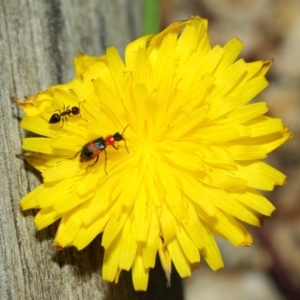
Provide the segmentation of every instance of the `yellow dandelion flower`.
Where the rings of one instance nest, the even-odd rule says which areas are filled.
[[[267,106],[265,102],[247,103],[268,85],[265,76],[272,61],[259,61],[248,63],[241,59],[236,60],[242,48],[242,42],[234,37],[224,46],[211,47],[207,33],[207,21],[197,16],[189,20],[175,23],[157,35],[143,37],[127,45],[124,64],[114,47],[108,48],[105,56],[93,57],[80,53],[74,60],[76,76],[70,83],[54,86],[21,104],[25,114],[21,124],[24,129],[37,133],[42,137],[24,138],[23,149],[28,151],[24,158],[41,172],[44,182],[20,201],[21,209],[40,208],[35,218],[36,228],[41,229],[60,219],[54,245],[58,249],[73,246],[80,250],[87,246],[98,234],[103,233],[102,245],[105,249],[102,279],[117,282],[121,270],[131,270],[135,290],[147,290],[149,269],[154,267],[156,255],[159,256],[169,284],[172,263],[182,277],[190,276],[193,269],[198,267],[202,256],[214,271],[224,266],[214,236],[222,237],[236,246],[250,246],[253,239],[240,221],[259,227],[264,216],[270,216],[275,207],[257,190],[272,190],[274,186],[285,184],[285,175],[261,161],[270,152],[291,138],[291,134],[281,120],[266,116]]]

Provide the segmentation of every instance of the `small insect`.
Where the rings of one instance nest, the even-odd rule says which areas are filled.
[[[127,152],[129,153],[126,143],[125,139],[124,139],[123,135],[128,126],[128,124],[123,131],[122,134],[118,133],[118,132],[113,135],[110,135],[105,138],[101,137],[91,141],[84,145],[82,149],[73,157],[75,158],[80,152],[80,162],[87,162],[92,160],[95,159],[94,163],[88,166],[88,168],[95,165],[98,161],[100,153],[104,151],[105,155],[104,169],[106,174],[107,175],[108,175],[106,170],[107,158],[106,148],[107,146],[111,146],[118,150],[118,147],[115,146],[115,142],[124,141]]]
[[[70,108],[70,106],[67,106],[65,109],[65,105],[63,111],[58,110],[57,109],[58,113],[54,113],[50,118],[48,123],[53,124],[60,123],[58,122],[62,121],[62,125],[61,125],[60,129],[63,127],[64,121],[68,121],[67,116],[72,117],[76,116],[77,115],[82,118],[80,114],[80,103],[85,102],[86,101],[82,101],[80,102],[79,101],[79,106],[74,106]]]
[[[75,156],[76,157],[80,151],[80,162],[86,162],[94,159],[95,158],[96,158],[95,162],[91,165],[89,165],[89,167],[95,165],[97,162],[99,158],[100,153],[106,150],[106,145],[105,141],[103,137],[99,137],[101,138],[98,138],[89,142],[85,145],[83,147]],[[106,163],[106,151],[105,153],[105,165]]]
[[[105,138],[105,142],[106,146],[111,146],[118,150],[118,148],[119,147],[115,146],[115,142],[119,142],[123,140],[125,145],[125,147],[128,153],[129,153],[127,146],[126,141],[124,137],[124,133],[127,128],[130,125],[127,125],[124,129],[122,133],[121,134],[118,132],[113,135],[109,135]]]

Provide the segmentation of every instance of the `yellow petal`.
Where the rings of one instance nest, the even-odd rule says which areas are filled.
[[[170,256],[180,276],[183,278],[191,275],[191,266],[188,260],[182,250],[179,244],[177,239],[174,239],[172,242],[167,245],[168,250],[170,254]]]
[[[215,214],[215,217],[208,218],[201,210],[197,211],[201,218],[212,231],[215,232],[228,240],[236,246],[243,246],[247,245],[248,246],[252,243],[252,239],[249,233],[245,229],[239,222],[229,215],[220,211]]]
[[[261,219],[258,218],[258,216],[249,210],[224,191],[223,190],[215,189],[216,190],[209,189],[208,191],[212,201],[215,206],[219,208],[223,211],[241,220],[254,226],[261,226]]]
[[[79,162],[74,159],[68,159],[70,160],[65,160],[58,162],[57,161],[57,166],[54,167],[46,170],[46,171],[42,173],[43,179],[44,177],[44,182],[51,182],[60,180],[77,176],[82,174],[86,171],[85,166],[86,168],[86,164],[79,165]]]
[[[121,237],[121,233],[119,233],[116,237],[111,243],[109,247],[105,250],[104,254],[104,258],[102,272],[102,277],[103,279],[111,282],[114,281],[118,271],[119,259],[120,252],[121,250],[120,245]]]
[[[165,247],[160,238],[159,242],[159,246],[158,250],[159,256],[163,270],[164,270],[167,281],[167,287],[170,287],[171,285],[171,275],[172,263],[169,251],[168,251],[167,247]]]
[[[62,214],[60,214],[55,210],[51,207],[47,207],[40,210],[36,216],[35,215],[34,221],[38,229],[39,230],[40,230],[48,226],[53,223],[60,218],[61,218]]]
[[[210,126],[199,129],[198,134],[199,138],[202,140],[221,143],[224,142],[243,137],[250,136],[251,132],[250,129],[245,126],[237,125],[233,125],[223,124],[225,125],[220,125]]]
[[[109,68],[113,78],[115,79],[114,81],[117,89],[118,89],[120,95],[124,94],[123,93],[123,89],[121,84],[124,80],[125,72],[125,67],[115,47],[111,47],[107,49],[107,60]]]
[[[217,77],[220,74],[224,73],[234,62],[240,53],[243,47],[243,42],[236,38],[237,37],[233,38],[228,42],[226,44],[223,48],[224,49],[224,53],[221,61],[215,73]]]
[[[200,250],[201,255],[202,255],[211,269],[215,271],[219,269],[224,267],[224,266],[220,252],[215,240],[212,235],[208,230],[206,226],[204,224],[203,227],[203,238],[205,241],[205,246],[204,248]]]
[[[42,197],[41,198],[49,192],[49,191],[44,185],[40,185],[35,189],[22,198],[22,199],[20,202],[20,206],[22,210],[25,210],[33,208],[39,208],[38,197]]]
[[[93,222],[92,224],[88,225],[83,224],[83,219],[84,213],[83,211],[82,218],[82,225],[72,243],[72,245],[76,247],[79,251],[86,247],[89,243],[91,243],[94,238],[103,231],[108,221],[110,216],[106,214],[99,215],[98,219]]]
[[[224,145],[228,150],[231,154],[234,159],[237,160],[253,160],[265,158],[267,156],[267,152],[265,148],[262,146],[255,146],[251,145],[251,143],[244,145],[242,145],[238,143],[233,143],[229,144],[229,142],[226,146]]]
[[[226,119],[222,120],[221,123],[240,124],[244,123],[255,118],[260,116],[268,111],[267,104],[264,102],[258,102],[260,103],[256,103],[239,107],[227,115]]]
[[[128,70],[132,70],[136,59],[136,54],[141,48],[145,48],[146,46],[146,44],[147,40],[153,35],[148,35],[137,39],[127,45],[125,52],[125,54],[126,66]]]
[[[35,152],[50,154],[54,154],[55,149],[54,151],[52,144],[53,144],[53,140],[49,138],[44,138],[41,137],[37,138],[25,138],[23,141],[22,147],[23,149]],[[61,154],[65,154],[67,153],[63,153]]]
[[[119,268],[122,269],[129,271],[131,267],[136,256],[138,247],[138,243],[136,239],[136,230],[135,225],[132,221],[128,219],[124,225],[122,232],[121,242],[120,246],[122,250],[120,253],[119,258]]]
[[[198,216],[195,211],[193,206],[189,203],[187,213],[187,218],[183,219],[181,222],[182,226],[193,243],[198,249],[202,249],[205,245],[203,237],[204,233],[203,232],[203,226],[200,221]]]
[[[127,220],[130,209],[126,208],[123,208],[119,207],[121,208],[116,209],[114,214],[111,217],[105,229],[102,239],[102,246],[106,249],[110,248],[111,247],[111,243],[117,238],[117,236],[120,232],[126,221]]]
[[[159,236],[159,225],[157,217],[157,214],[153,211],[151,214],[151,219],[150,228],[148,233],[148,237],[144,245],[143,250],[143,259],[145,268],[154,268],[155,264],[156,255],[157,253],[160,239]]]
[[[258,192],[253,189],[249,188],[247,190],[241,191],[234,190],[230,192],[231,195],[240,202],[250,208],[264,215],[269,216],[270,216],[275,209],[275,207],[262,195]]]
[[[247,186],[250,187],[262,190],[273,190],[275,185],[283,185],[286,180],[286,176],[279,171],[263,162],[255,161],[257,162],[245,163],[239,163],[238,168],[236,175],[247,180]]]
[[[158,211],[158,217],[160,221],[160,226],[163,236],[164,240],[164,244],[168,244],[175,238],[176,232],[176,223],[175,219],[173,215],[166,206],[167,205],[163,205]]]
[[[247,103],[251,100],[259,93],[268,85],[268,83],[265,78],[261,77],[257,77],[255,78],[250,80],[244,84],[237,87],[230,93],[231,96],[240,99],[240,105],[243,105]]]
[[[247,180],[240,176],[240,172],[237,174],[232,175],[231,173],[224,170],[211,169],[209,172],[201,174],[200,172],[199,172],[201,176],[200,180],[204,183],[211,186],[221,188],[228,189],[232,188],[243,189],[247,186]]]
[[[151,218],[151,209],[152,209],[150,200],[148,197],[146,190],[142,187],[141,191],[135,201],[134,209],[135,219],[134,217],[135,222],[136,234],[136,240],[139,242],[146,242],[148,238],[148,235]]]
[[[57,201],[52,207],[60,213],[64,213],[67,212],[71,210],[86,200],[82,196],[80,199],[76,193],[72,192],[69,192],[66,198],[61,200],[63,201]]]
[[[232,90],[236,88],[240,80],[243,76],[245,74],[246,68],[246,64],[243,60],[239,60],[231,66],[229,67],[218,76],[215,81],[215,87],[212,91],[209,97],[212,98],[221,98],[229,94]]]
[[[263,136],[261,135],[266,135],[278,132],[282,132],[283,128],[283,125],[281,119],[278,119],[266,117],[262,116],[251,121],[247,122],[251,131],[251,136],[254,137]]]
[[[53,137],[55,133],[53,131],[49,130],[49,127],[48,120],[40,116],[36,116],[30,117],[25,116],[22,120],[20,124],[21,127],[29,131],[33,132],[42,136]]]
[[[66,214],[62,217],[58,230],[55,237],[54,244],[56,244],[63,248],[71,244],[72,242],[78,234],[79,231],[82,225],[82,221],[81,218],[82,214],[82,210],[81,207],[78,207],[73,210],[71,210]]]
[[[199,250],[192,241],[182,228],[179,227],[177,231],[177,238],[180,246],[183,252],[191,264],[192,263],[200,262],[200,255]]]
[[[142,249],[141,242],[140,244],[139,242],[136,256],[132,266],[132,277],[133,283],[135,290],[140,291],[138,290],[144,291],[147,289],[149,274],[149,268],[145,268],[144,264],[143,263]]]

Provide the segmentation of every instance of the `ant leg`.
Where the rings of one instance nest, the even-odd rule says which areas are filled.
[[[92,164],[87,166],[86,172],[88,169],[88,168],[94,166],[97,162],[99,158],[99,156],[97,156],[95,162]]]
[[[81,101],[77,104],[79,104],[79,108],[80,108],[80,104],[84,102],[86,102],[86,100],[82,100],[84,101]]]
[[[104,166],[104,170],[107,176],[108,176],[107,169],[106,171],[107,161],[107,154],[105,149],[104,148],[105,156],[105,161]]]
[[[57,132],[58,133],[61,129],[63,127],[65,120],[67,123],[68,120],[66,116],[63,116],[62,119],[62,124]]]
[[[82,117],[80,113],[79,116],[79,117],[87,122],[88,122],[88,120]]]
[[[129,153],[128,147],[127,146],[126,140],[127,139],[123,138],[124,144],[127,151]],[[129,124],[124,128],[124,129],[122,133],[121,132],[122,137],[124,133],[127,128],[128,128]]]
[[[79,150],[75,155],[73,158],[69,158],[69,160],[74,159],[78,156],[77,155],[83,150]]]
[[[64,117],[62,117],[62,124],[58,130],[57,133],[60,131],[64,124]]]
[[[125,147],[128,153],[129,153],[129,152],[126,141],[127,140],[123,139]]]
[[[118,150],[120,148],[114,145],[112,145],[114,149]]]
[[[79,117],[87,122],[88,122],[88,120],[82,117],[80,113],[78,116]]]
[[[91,165],[89,165],[89,167],[94,166],[97,162],[99,158],[99,156],[97,156],[95,162]]]

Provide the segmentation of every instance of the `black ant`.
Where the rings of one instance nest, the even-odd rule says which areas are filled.
[[[60,123],[58,122],[62,121],[62,125],[61,125],[60,129],[62,128],[65,120],[68,121],[67,116],[72,117],[79,115],[79,117],[83,119],[80,114],[80,103],[85,102],[86,101],[83,101],[79,102],[79,106],[74,106],[70,108],[69,104],[65,109],[65,105],[63,111],[58,110],[57,109],[58,113],[54,113],[51,117],[48,123],[53,124]]]

